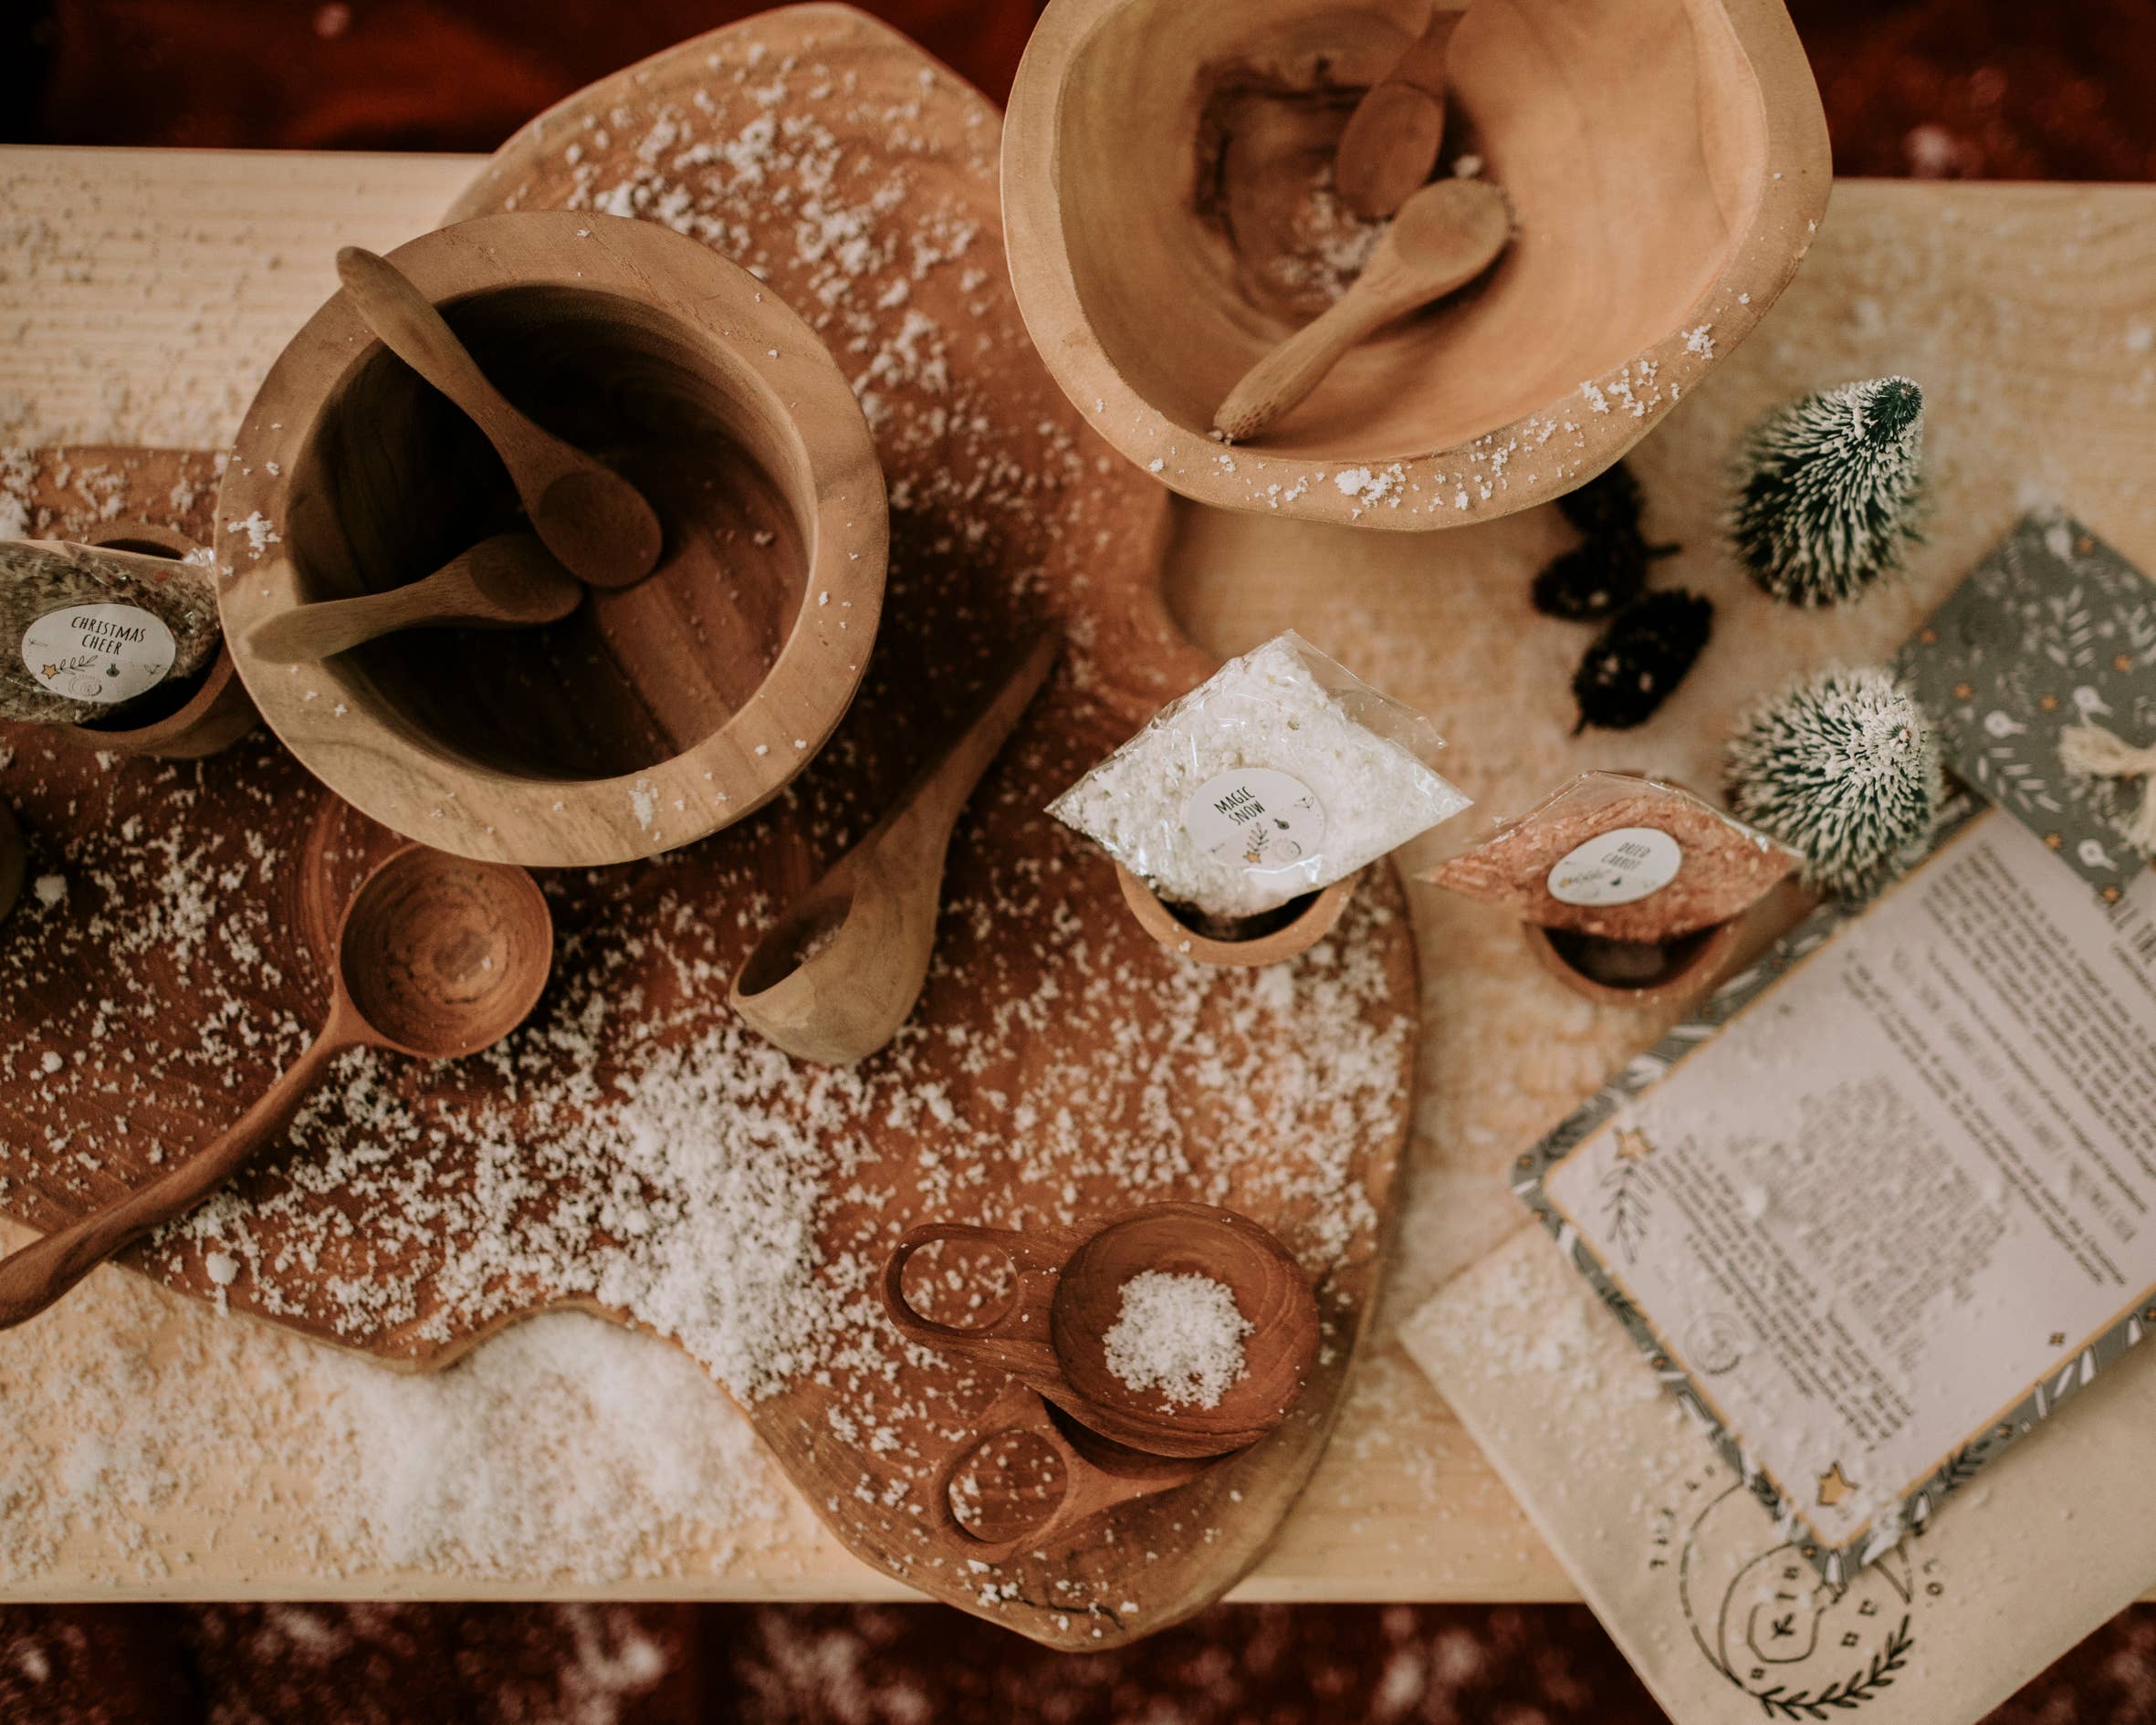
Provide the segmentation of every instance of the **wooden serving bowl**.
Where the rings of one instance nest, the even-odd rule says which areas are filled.
[[[1780,0],[1473,0],[1450,42],[1447,154],[1478,153],[1517,212],[1518,232],[1491,271],[1460,293],[1390,327],[1348,354],[1308,400],[1251,443],[1225,449],[1208,435],[1214,411],[1245,370],[1315,311],[1279,242],[1326,163],[1360,92],[1391,67],[1428,18],[1426,0],[1050,0],[1017,75],[1003,143],[1003,197],[1013,285],[1029,331],[1067,395],[1110,443],[1177,490],[1204,503],[1393,529],[1424,529],[1486,519],[1560,496],[1614,462],[1757,322],[1795,273],[1826,204],[1832,172],[1823,110],[1800,45]]]
[[[307,767],[351,804],[402,834],[468,857],[535,865],[594,865],[647,857],[729,825],[772,798],[823,747],[860,685],[878,625],[888,550],[885,492],[870,434],[847,382],[817,338],[770,288],[698,243],[654,225],[581,213],[533,212],[477,218],[420,237],[390,256],[434,302],[506,396],[551,431],[617,466],[641,487],[661,517],[666,545],[657,570],[632,588],[588,591],[574,613],[540,630],[413,630],[309,665],[267,664],[247,651],[250,629],[289,605],[401,586],[519,518],[507,471],[475,426],[380,344],[341,294],[320,308],[277,361],[246,415],[218,498],[222,617],[241,674],[267,723]]]

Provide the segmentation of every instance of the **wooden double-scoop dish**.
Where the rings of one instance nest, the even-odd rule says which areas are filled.
[[[885,1258],[880,1286],[886,1312],[905,1336],[963,1360],[1008,1372],[1013,1381],[983,1415],[979,1434],[954,1449],[931,1490],[930,1521],[948,1544],[987,1563],[1052,1539],[1122,1504],[1182,1486],[1275,1429],[1294,1407],[1316,1360],[1320,1315],[1308,1277],[1278,1239],[1249,1218],[1211,1205],[1164,1201],[1141,1207],[1089,1226],[1052,1227],[1024,1232],[959,1223],[929,1223],[907,1232]],[[1155,1390],[1136,1390],[1110,1370],[1104,1336],[1120,1316],[1125,1283],[1144,1271],[1201,1275],[1227,1287],[1246,1323],[1242,1372],[1211,1407],[1179,1405]],[[1010,1266],[1009,1295],[986,1322],[958,1326],[923,1316],[908,1301],[905,1271],[917,1252],[945,1241],[1000,1253]]]

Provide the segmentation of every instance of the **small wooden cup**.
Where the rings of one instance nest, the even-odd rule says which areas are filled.
[[[226,749],[257,725],[259,716],[238,676],[229,643],[222,642],[207,670],[176,692],[177,701],[163,712],[131,712],[124,723],[112,725],[85,724],[55,727],[63,737],[88,748],[124,756],[179,759],[201,758]],[[142,521],[123,519],[104,523],[83,536],[81,543],[182,560],[201,549],[176,530]]]
[[[1157,895],[1143,879],[1119,863],[1115,867],[1124,898],[1138,922],[1162,947],[1196,962],[1229,967],[1256,967],[1288,960],[1311,948],[1333,931],[1352,895],[1359,875],[1351,875],[1247,922],[1248,934],[1230,936],[1201,931]]]
[[[1532,924],[1521,925],[1526,943],[1544,969],[1577,993],[1597,1003],[1645,1007],[1703,994],[1732,968],[1743,937],[1743,917],[1735,917],[1664,943],[1621,942]]]
[[[1027,1233],[960,1223],[932,1223],[909,1230],[886,1256],[880,1285],[886,1313],[906,1337],[959,1358],[1009,1372],[1094,1434],[1154,1457],[1211,1458],[1246,1448],[1277,1427],[1298,1400],[1315,1361],[1320,1322],[1313,1293],[1302,1268],[1270,1232],[1232,1211],[1203,1204],[1164,1202],[1136,1208],[1087,1227],[1049,1227]],[[1244,1371],[1212,1407],[1182,1406],[1127,1385],[1108,1367],[1104,1335],[1118,1321],[1124,1283],[1145,1270],[1204,1275],[1229,1287],[1250,1330],[1243,1342]],[[910,1304],[903,1284],[906,1265],[921,1249],[944,1240],[979,1245],[1002,1253],[1012,1268],[1010,1289],[992,1316],[979,1325],[954,1325],[926,1318]]]

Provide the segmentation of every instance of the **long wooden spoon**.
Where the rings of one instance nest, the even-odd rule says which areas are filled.
[[[413,844],[384,859],[362,882],[340,922],[333,992],[327,1020],[307,1051],[228,1131],[178,1167],[122,1202],[26,1246],[0,1262],[0,1327],[14,1326],[45,1309],[95,1267],[141,1235],[187,1212],[225,1182],[264,1145],[281,1133],[336,1055],[354,1046],[370,1046],[433,1061],[466,1056],[491,1045],[513,1030],[537,1003],[550,967],[552,923],[545,900],[529,873],[515,866],[470,861]]]
[[[328,658],[387,634],[408,629],[452,624],[481,628],[534,626],[556,621],[576,609],[584,589],[533,534],[514,531],[487,538],[422,580],[383,591],[301,605],[267,619],[248,634],[248,647],[256,657],[270,664],[307,663]]]
[[[1369,220],[1392,215],[1429,177],[1441,143],[1445,113],[1445,64],[1448,43],[1463,13],[1435,7],[1423,32],[1388,72],[1365,93],[1341,138],[1334,159],[1334,178],[1338,193],[1355,213]]]
[[[1487,268],[1507,245],[1511,211],[1501,191],[1479,180],[1450,179],[1423,188],[1409,198],[1376,245],[1367,264],[1338,302],[1269,352],[1235,385],[1214,417],[1214,426],[1231,442],[1253,436],[1306,398],[1347,350],[1379,327],[1462,286]]]
[[[579,579],[591,585],[612,589],[633,584],[655,568],[663,546],[662,526],[636,486],[591,456],[545,431],[510,403],[488,380],[433,304],[392,263],[361,248],[345,247],[337,254],[338,274],[346,293],[384,344],[457,405],[485,434],[505,463],[536,531],[554,556]]]
[[[1055,633],[1042,630],[1026,641],[945,749],[920,771],[881,821],[790,907],[751,952],[731,985],[729,1003],[760,1034],[796,1057],[835,1065],[849,1065],[887,1044],[916,1004],[926,978],[940,902],[942,879],[950,833],[965,803],[1047,675],[1061,644]]]

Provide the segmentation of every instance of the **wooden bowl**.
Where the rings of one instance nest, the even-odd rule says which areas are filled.
[[[1735,967],[1745,920],[1738,916],[1662,944],[1598,941],[1596,937],[1532,924],[1521,925],[1528,946],[1546,971],[1578,994],[1596,1003],[1642,1007],[1702,995]],[[1637,979],[1617,978],[1595,961],[1596,951],[1613,947],[1638,957],[1640,968]]]
[[[254,624],[293,604],[400,586],[519,518],[506,470],[474,426],[376,340],[341,295],[318,311],[273,367],[245,420],[220,495],[221,611],[243,678],[270,726],[307,767],[349,801],[399,833],[468,857],[539,865],[598,865],[653,855],[729,825],[761,806],[808,764],[841,720],[863,677],[880,615],[888,545],[884,486],[869,432],[845,379],[814,334],[769,288],[696,242],[654,225],[566,211],[479,217],[423,236],[390,255],[443,312],[503,393],[549,429],[619,466],[660,513],[667,541],[659,569],[633,588],[588,593],[571,616],[539,630],[413,630],[311,665],[270,665],[246,649]]]
[[[1115,865],[1125,901],[1141,925],[1164,948],[1198,963],[1232,967],[1256,967],[1291,959],[1316,944],[1334,929],[1354,891],[1358,875],[1351,875],[1251,921],[1251,933],[1240,937],[1225,937],[1203,932],[1188,922],[1141,878],[1119,863]]]
[[[1017,74],[1003,144],[1003,196],[1013,284],[1029,331],[1066,393],[1108,441],[1183,495],[1209,504],[1401,530],[1482,521],[1562,495],[1615,461],[1757,322],[1794,274],[1827,202],[1832,169],[1822,109],[1799,41],[1779,0],[1474,0],[1450,40],[1447,153],[1474,152],[1513,203],[1520,227],[1499,264],[1470,288],[1391,327],[1350,353],[1309,399],[1251,443],[1226,449],[1208,436],[1213,412],[1245,370],[1314,311],[1306,258],[1280,244],[1326,164],[1360,91],[1390,67],[1428,18],[1423,0],[1050,0]]]
[[[201,758],[224,750],[256,727],[258,715],[239,678],[229,643],[222,643],[205,672],[174,691],[175,698],[164,710],[132,708],[122,725],[85,724],[56,727],[61,736],[86,748],[123,756],[179,759]],[[83,543],[181,560],[201,549],[194,541],[173,529],[138,520],[123,519],[104,523],[84,537]]]

